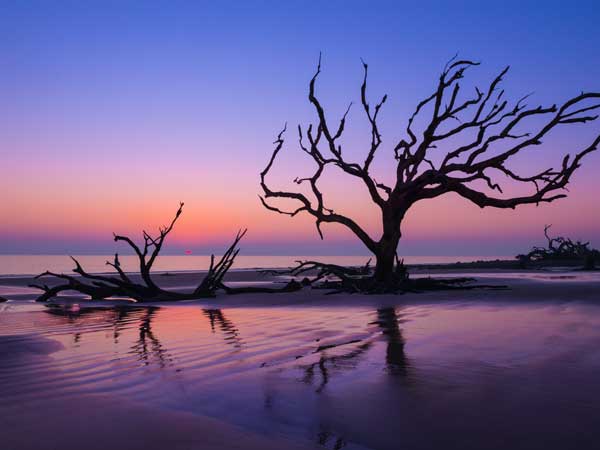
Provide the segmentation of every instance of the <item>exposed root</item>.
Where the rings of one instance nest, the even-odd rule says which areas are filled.
[[[301,275],[306,275],[301,282],[293,280],[287,284],[296,283],[295,286],[310,286],[314,289],[324,289],[329,290],[328,294],[347,293],[385,294],[390,293],[419,292],[435,290],[503,289],[508,288],[503,285],[492,285],[474,284],[475,278],[422,278],[410,279],[406,268],[400,259],[397,263],[396,269],[390,278],[384,281],[375,278],[371,269],[369,260],[363,267],[346,267],[314,261],[297,261],[298,265],[289,269],[278,271],[274,270],[264,271],[265,273],[297,277]],[[276,292],[285,292],[285,288]]]

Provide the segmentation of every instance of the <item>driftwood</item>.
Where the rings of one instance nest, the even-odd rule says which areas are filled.
[[[600,141],[600,135],[595,132],[589,142],[565,156],[556,167],[541,167],[535,172],[527,174],[517,171],[511,163],[517,154],[530,152],[553,136],[552,131],[561,128],[591,123],[599,117],[595,113],[600,107],[600,92],[583,92],[557,104],[545,106],[527,106],[527,96],[515,102],[509,101],[500,85],[509,68],[505,68],[484,87],[465,93],[463,81],[467,72],[480,64],[474,61],[451,59],[444,68],[432,93],[417,105],[405,128],[391,145],[388,184],[374,178],[371,164],[381,152],[382,138],[378,121],[388,95],[372,106],[367,99],[368,66],[363,62],[364,75],[360,89],[360,108],[368,124],[370,139],[366,144],[364,161],[352,161],[344,151],[342,140],[352,103],[339,120],[331,120],[318,97],[316,86],[321,70],[321,58],[309,83],[308,99],[316,114],[315,124],[298,127],[299,147],[316,167],[313,173],[293,179],[296,184],[308,186],[305,191],[270,187],[267,178],[284,146],[285,125],[274,143],[275,147],[260,177],[262,192],[261,201],[266,209],[293,217],[302,213],[314,217],[319,235],[323,239],[322,224],[338,224],[350,230],[376,258],[373,276],[380,285],[393,289],[399,281],[395,271],[394,259],[401,236],[401,225],[408,211],[417,203],[452,193],[480,207],[514,208],[520,205],[552,202],[566,196],[565,189],[586,155],[596,150]],[[374,238],[355,220],[334,210],[327,202],[319,185],[322,175],[330,168],[335,168],[362,184],[379,210],[382,234]],[[508,196],[503,193],[503,183],[530,185],[530,192],[522,196]]]
[[[329,294],[344,293],[357,293],[380,294],[391,293],[420,292],[434,290],[497,289],[506,289],[504,285],[491,285],[473,284],[475,279],[466,277],[452,278],[435,278],[427,277],[411,279],[405,266],[403,260],[396,258],[394,274],[391,282],[381,283],[373,275],[373,270],[370,264],[371,259],[362,267],[346,267],[333,264],[322,263],[315,261],[297,261],[297,265],[285,270],[269,270],[263,272],[275,275],[298,277],[304,276],[301,282],[293,281],[298,286],[310,286],[315,289],[323,289],[330,290]]]
[[[71,257],[75,265],[73,272],[79,276],[69,275],[47,271],[37,276],[36,279],[50,277],[64,281],[60,284],[52,287],[45,284],[33,284],[29,286],[45,291],[36,300],[43,302],[65,291],[75,291],[89,296],[94,300],[112,297],[128,297],[140,301],[173,301],[209,297],[213,297],[218,289],[224,288],[223,278],[232,265],[239,252],[238,244],[245,234],[246,230],[239,231],[231,245],[218,260],[212,254],[209,270],[193,291],[184,293],[166,290],[158,286],[154,281],[151,274],[151,269],[162,248],[164,242],[182,213],[184,204],[181,203],[172,221],[168,226],[160,228],[158,236],[152,236],[143,230],[144,246],[138,246],[130,237],[114,234],[114,242],[126,242],[138,257],[141,282],[134,282],[121,266],[118,252],[112,260],[105,263],[116,271],[115,275],[88,274],[76,258]]]
[[[195,289],[190,292],[179,292],[160,288],[153,279],[151,271],[167,237],[172,230],[183,211],[183,202],[169,225],[159,229],[159,234],[155,237],[143,230],[143,246],[138,246],[130,237],[114,234],[114,242],[126,242],[137,256],[139,261],[139,282],[123,270],[117,252],[112,260],[105,263],[114,269],[115,275],[95,274],[87,272],[76,258],[71,257],[75,265],[73,271],[77,276],[47,271],[37,276],[36,280],[49,277],[62,282],[56,285],[38,284],[29,285],[43,291],[36,301],[44,302],[66,291],[74,291],[89,296],[93,301],[114,297],[126,297],[141,301],[173,301],[213,297],[219,289],[227,294],[258,293],[281,293],[297,291],[307,286],[320,289],[329,289],[331,293],[342,292],[357,292],[380,293],[448,289],[466,289],[486,286],[470,285],[471,279],[409,279],[408,273],[403,263],[396,255],[393,283],[382,284],[374,277],[370,259],[363,267],[346,267],[314,261],[298,261],[298,266],[285,270],[268,270],[262,272],[278,275],[284,275],[295,277],[281,287],[253,286],[231,287],[223,282],[224,277],[233,264],[239,252],[238,245],[247,230],[239,231],[232,243],[218,261],[212,254],[209,269]],[[293,279],[305,275],[301,282]]]
[[[547,247],[539,247],[535,246],[526,254],[517,255],[517,258],[520,262],[522,266],[533,265],[555,264],[568,263],[579,263],[583,264],[584,269],[591,270],[595,269],[597,262],[600,262],[600,251],[589,247],[589,242],[574,241],[569,238],[560,236],[554,237],[550,237],[548,232],[552,225],[546,225],[544,228],[544,235],[547,241]]]

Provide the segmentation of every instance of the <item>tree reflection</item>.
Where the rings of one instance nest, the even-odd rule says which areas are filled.
[[[212,332],[215,333],[217,325],[223,334],[225,342],[232,345],[238,349],[242,347],[242,340],[239,335],[239,331],[232,321],[226,318],[221,309],[202,309],[204,315],[209,319]]]
[[[405,340],[400,328],[401,318],[396,309],[392,307],[377,309],[377,319],[374,323],[380,328],[382,334],[387,342],[386,347],[386,366],[389,372],[396,375],[406,376],[408,374],[409,364],[405,351]]]
[[[317,362],[302,366],[304,373],[302,381],[308,384],[314,384],[319,374],[319,380],[316,389],[317,393],[321,392],[329,382],[333,373],[337,371],[351,370],[357,367],[361,356],[368,352],[373,346],[373,340],[367,340],[320,347],[314,352],[320,354]],[[400,327],[401,317],[395,307],[376,309],[376,320],[368,325],[376,325],[386,344],[385,361],[386,370],[391,374],[407,377],[410,366],[405,351],[405,340]],[[357,344],[350,350],[344,353],[329,354],[329,350],[348,345],[349,344]]]
[[[112,309],[96,307],[89,307],[81,308],[80,304],[71,304],[47,306],[45,312],[58,319],[61,323],[71,325],[74,331],[72,333],[74,345],[80,343],[89,326],[94,326],[98,324],[106,326],[110,326],[117,323],[111,316],[113,313],[117,314],[121,310],[130,310],[130,308],[118,308]]]
[[[362,357],[370,350],[377,339],[370,338],[370,340],[353,342],[319,347],[315,352],[320,353],[318,361],[308,365],[302,366],[304,371],[303,382],[312,385],[318,380],[318,384],[315,390],[316,393],[321,393],[330,381],[333,374],[342,370],[352,370],[357,367]],[[405,340],[400,327],[402,319],[395,307],[376,309],[376,319],[368,325],[376,325],[376,329],[385,343],[385,365],[387,373],[394,376],[400,376],[404,378],[409,375],[410,365],[405,352]],[[339,450],[346,446],[347,442],[344,437],[337,434],[323,423],[320,423],[316,439],[318,445]],[[328,354],[330,350],[348,345],[352,344],[355,348],[344,353]]]
[[[324,350],[319,352],[320,356],[317,362],[304,366],[305,373],[302,381],[308,384],[313,384],[316,378],[316,370],[320,376],[320,381],[315,392],[321,392],[329,382],[332,372],[352,369],[357,366],[359,357],[368,351],[371,346],[371,342],[367,342],[362,344],[350,351],[342,354],[330,355]]]
[[[161,369],[171,365],[173,360],[154,332],[152,326],[160,307],[118,307],[114,308],[88,307],[82,308],[76,304],[49,307],[46,312],[63,320],[73,328],[73,340],[74,344],[80,344],[86,334],[112,328],[112,339],[114,344],[118,346],[122,333],[137,322],[137,338],[129,348],[146,367],[155,362]]]
[[[113,325],[113,340],[114,344],[119,344],[119,339],[128,322],[130,321],[130,316],[134,313],[138,314],[143,311],[143,309],[135,308],[118,308],[114,310]]]
[[[142,361],[144,365],[149,366],[152,362],[156,362],[160,368],[164,368],[172,363],[172,359],[152,330],[152,322],[159,307],[145,308],[145,312],[141,316],[138,328],[139,332],[139,338],[131,348],[138,356],[138,359]]]

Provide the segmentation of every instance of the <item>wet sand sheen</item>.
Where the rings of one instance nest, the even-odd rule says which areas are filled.
[[[0,316],[0,360],[0,407],[3,411],[2,436],[10,436],[12,448],[55,448],[35,446],[33,436],[48,435],[48,441],[63,448],[138,448],[188,448],[293,448],[291,443],[306,448],[388,449],[397,448],[559,448],[588,447],[600,438],[593,422],[600,413],[600,388],[596,382],[600,367],[600,307],[592,302],[492,302],[455,294],[456,301],[428,302],[391,306],[387,298],[354,301],[354,306],[340,307],[347,299],[337,298],[338,305],[255,307],[189,303],[164,307],[90,308],[68,305],[18,308]]]

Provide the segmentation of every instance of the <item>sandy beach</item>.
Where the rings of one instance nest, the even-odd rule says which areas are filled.
[[[568,268],[563,268],[536,270],[511,270],[492,268],[471,267],[462,269],[453,264],[410,268],[412,277],[458,278],[465,277],[474,278],[473,284],[507,286],[506,290],[477,289],[473,290],[424,292],[418,293],[406,293],[399,295],[329,294],[324,290],[307,288],[295,293],[277,294],[243,294],[230,296],[220,292],[215,299],[198,299],[204,304],[227,307],[238,305],[255,306],[318,305],[322,304],[347,306],[353,304],[378,305],[396,305],[462,299],[503,301],[542,300],[558,301],[579,300],[583,301],[597,299],[600,287],[600,271],[579,271]],[[29,287],[29,285],[42,283],[52,287],[61,281],[51,278],[45,278],[38,280],[28,275],[0,276],[0,295],[15,301],[33,301],[42,291]],[[262,269],[231,270],[225,277],[225,282],[230,286],[254,286],[277,287],[289,282],[290,277],[271,274]],[[186,271],[184,272],[159,272],[155,277],[158,284],[165,289],[186,292],[192,291],[205,274],[205,271]],[[85,296],[72,292],[67,298],[76,301],[85,300]],[[93,305],[123,305],[123,301],[97,302]],[[138,274],[129,274],[134,283],[141,280]]]
[[[0,277],[0,294],[10,300],[0,305],[0,405],[2,412],[0,431],[7,449],[102,448],[125,449],[309,448],[352,449],[433,448],[567,448],[575,442],[584,449],[597,439],[592,422],[599,412],[600,394],[595,381],[600,365],[600,304],[600,276],[599,272],[489,270],[485,272],[438,269],[413,276],[475,276],[478,283],[508,286],[505,290],[476,290],[380,295],[327,295],[326,291],[309,289],[287,294],[246,294],[163,304],[135,304],[123,300],[91,302],[76,296],[46,304],[32,302],[37,292],[27,287],[32,277]],[[286,280],[245,270],[229,272],[227,282],[236,285],[280,283]],[[164,287],[182,289],[193,286],[200,274],[188,272],[155,277]]]

